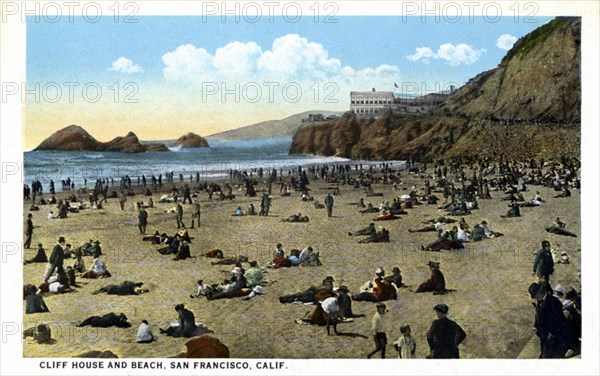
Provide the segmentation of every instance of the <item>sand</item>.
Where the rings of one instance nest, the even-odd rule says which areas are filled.
[[[231,217],[237,205],[247,208],[250,201],[260,210],[259,198],[244,197],[239,193],[234,201],[208,201],[207,193],[201,193],[202,227],[190,230],[192,255],[197,256],[215,248],[223,249],[226,257],[244,255],[264,266],[271,260],[276,243],[281,242],[286,250],[311,246],[321,254],[321,267],[298,267],[268,270],[264,295],[245,302],[239,298],[210,301],[188,297],[195,292],[197,278],[209,283],[218,283],[230,275],[231,266],[210,266],[211,259],[200,257],[176,261],[155,251],[160,247],[142,241],[137,226],[137,213],[132,205],[137,200],[148,201],[146,196],[129,197],[124,211],[120,211],[118,199],[110,199],[103,210],[84,210],[65,219],[47,220],[50,205],[33,214],[34,232],[32,246],[43,242],[48,255],[60,235],[76,247],[91,238],[101,240],[105,261],[113,277],[108,279],[89,280],[79,279],[81,286],[73,293],[45,296],[51,312],[23,315],[25,329],[44,321],[50,325],[55,343],[42,346],[27,338],[23,346],[24,357],[69,357],[91,350],[110,350],[120,357],[165,358],[185,352],[184,339],[167,337],[157,332],[178,318],[173,306],[182,302],[228,347],[235,358],[362,358],[374,347],[370,332],[371,318],[375,310],[371,302],[353,302],[353,312],[367,316],[338,326],[341,332],[362,334],[369,337],[327,336],[325,328],[293,323],[313,307],[279,303],[278,296],[302,291],[312,285],[318,285],[326,275],[334,276],[336,287],[343,283],[354,293],[381,265],[389,275],[394,265],[401,268],[405,284],[415,287],[429,276],[428,260],[439,261],[450,292],[444,295],[416,294],[405,288],[398,290],[398,300],[388,302],[388,357],[395,357],[391,343],[399,337],[401,323],[410,323],[417,345],[416,358],[424,358],[428,353],[426,333],[435,316],[432,306],[445,302],[450,308],[449,317],[457,321],[467,332],[467,338],[460,348],[462,358],[516,358],[533,336],[534,311],[526,289],[536,278],[532,276],[533,253],[539,249],[542,240],[549,239],[555,251],[568,251],[571,264],[557,264],[550,282],[579,288],[580,256],[580,239],[546,233],[543,228],[559,216],[570,231],[580,234],[580,191],[574,189],[570,198],[552,199],[556,192],[546,187],[532,186],[523,195],[529,200],[538,189],[547,202],[542,207],[522,208],[521,218],[500,219],[508,207],[502,192],[491,192],[493,200],[480,200],[480,209],[465,217],[470,227],[486,219],[492,230],[502,232],[506,236],[467,244],[463,251],[422,252],[419,246],[434,239],[435,233],[409,233],[407,229],[421,226],[420,222],[444,214],[433,205],[416,206],[399,220],[379,222],[390,231],[390,243],[358,244],[359,237],[350,237],[346,233],[365,227],[376,215],[359,213],[355,204],[362,197],[376,205],[408,192],[413,182],[422,187],[422,179],[405,175],[406,184],[397,192],[390,185],[374,184],[372,190],[384,193],[384,197],[366,197],[361,189],[340,185],[341,195],[335,197],[334,217],[328,219],[325,209],[315,209],[312,202],[301,202],[299,192],[292,192],[291,197],[280,197],[274,184],[272,207],[269,217],[251,216]],[[175,205],[158,203],[159,194],[154,194],[155,208],[149,209],[148,234],[157,231],[173,234],[177,230],[174,214],[163,212]],[[84,318],[109,312],[125,312],[133,326],[127,329],[75,327]],[[143,281],[151,292],[138,296],[91,295],[93,290],[125,280]],[[135,344],[136,329],[144,318],[148,320],[159,341],[149,344]],[[40,284],[46,264],[24,265],[24,283]],[[311,181],[312,194],[322,203],[330,184],[321,181]],[[286,223],[281,220],[298,211],[311,217],[309,223]],[[191,219],[191,205],[185,204],[183,221],[189,226]],[[25,258],[33,257],[35,249],[25,251]],[[92,257],[85,258],[87,268],[92,264]],[[73,264],[72,260],[65,260],[65,266]],[[24,214],[30,213],[25,202]]]

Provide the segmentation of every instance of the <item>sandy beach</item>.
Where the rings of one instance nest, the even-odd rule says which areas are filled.
[[[324,327],[295,324],[294,320],[313,308],[309,305],[280,304],[278,296],[302,291],[332,275],[336,287],[343,283],[355,294],[363,283],[371,279],[376,268],[382,266],[389,275],[394,266],[400,266],[405,284],[415,288],[429,276],[428,260],[439,261],[449,292],[444,295],[411,292],[408,288],[399,289],[397,300],[386,302],[389,312],[388,357],[397,357],[391,345],[400,335],[399,328],[402,323],[410,323],[417,345],[416,358],[424,358],[429,352],[425,335],[435,315],[432,307],[440,302],[450,306],[449,317],[459,323],[468,334],[460,349],[462,358],[516,358],[533,335],[534,310],[526,288],[538,279],[532,276],[533,253],[539,249],[542,240],[549,239],[554,250],[568,252],[571,264],[557,264],[550,282],[579,289],[580,239],[550,234],[543,229],[559,216],[570,231],[581,234],[580,191],[574,189],[571,197],[552,199],[558,192],[546,187],[529,186],[523,197],[529,201],[538,189],[547,202],[540,207],[522,208],[519,218],[499,218],[507,209],[507,201],[499,201],[504,192],[491,192],[492,200],[479,200],[479,209],[464,217],[471,228],[485,219],[492,230],[502,232],[504,236],[466,244],[463,250],[424,252],[419,247],[435,239],[435,232],[409,233],[408,229],[423,226],[421,222],[445,214],[434,205],[416,206],[396,220],[375,223],[389,229],[390,243],[358,244],[359,238],[346,234],[367,226],[377,214],[359,212],[356,204],[361,197],[375,205],[409,192],[412,185],[423,186],[423,179],[404,172],[404,184],[395,192],[391,185],[373,184],[374,192],[383,192],[383,197],[366,197],[363,190],[339,184],[341,194],[336,196],[332,219],[327,217],[325,209],[315,209],[312,202],[302,202],[298,191],[285,198],[278,195],[279,188],[274,183],[270,216],[231,216],[238,204],[245,210],[251,202],[260,210],[260,196],[250,199],[234,189],[235,201],[209,201],[206,191],[199,194],[202,207],[202,226],[190,230],[192,257],[217,248],[222,249],[226,257],[244,255],[264,266],[271,260],[276,243],[282,243],[287,255],[291,249],[311,246],[320,253],[323,266],[268,269],[265,294],[244,302],[240,298],[209,301],[204,298],[190,299],[199,278],[208,283],[218,283],[230,276],[231,266],[211,266],[211,260],[200,256],[177,262],[155,251],[161,247],[142,241],[137,226],[136,200],[147,200],[135,186],[136,197],[129,197],[124,211],[120,210],[118,198],[109,199],[103,210],[83,210],[64,219],[47,220],[47,214],[56,206],[40,205],[40,211],[32,212],[35,226],[32,245],[43,244],[48,256],[59,235],[75,247],[90,239],[99,239],[112,278],[95,280],[77,279],[81,286],[71,293],[45,296],[50,313],[23,314],[25,329],[42,322],[50,324],[55,344],[41,345],[28,338],[23,345],[24,357],[70,357],[91,350],[110,350],[120,357],[162,358],[176,356],[185,351],[184,339],[157,334],[178,318],[173,306],[181,302],[226,345],[234,358],[364,358],[374,347],[370,329],[375,304],[368,302],[353,302],[354,313],[367,316],[339,325],[340,332],[361,334],[368,337],[328,336]],[[177,230],[174,214],[165,212],[175,205],[158,203],[160,194],[154,193],[155,207],[149,210],[147,233],[164,232],[173,235]],[[87,316],[125,312],[133,326],[129,329],[76,327]],[[92,291],[108,284],[119,283],[126,280],[141,281],[151,292],[138,296],[92,295]],[[134,337],[142,319],[147,319],[159,340],[150,344],[137,344]],[[46,264],[24,265],[24,284],[40,285]],[[332,183],[311,180],[311,194],[322,203]],[[286,223],[281,220],[297,212],[309,215],[309,223]],[[189,226],[191,219],[191,205],[184,204],[184,223]],[[25,259],[33,257],[35,248],[25,251]],[[24,214],[29,213],[29,203],[24,201]],[[92,257],[85,256],[86,267],[91,265]],[[72,265],[74,259],[65,260],[65,266]],[[267,187],[262,181],[256,191]]]

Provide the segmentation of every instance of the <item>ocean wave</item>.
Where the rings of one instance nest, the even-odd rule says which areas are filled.
[[[92,154],[84,154],[83,157],[87,159],[97,159],[104,158],[104,154],[99,153],[96,153]]]
[[[169,150],[174,152],[178,152],[181,151],[182,147],[181,145],[177,145],[179,146],[168,147]]]

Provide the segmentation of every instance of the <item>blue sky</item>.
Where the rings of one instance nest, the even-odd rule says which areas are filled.
[[[432,91],[449,83],[462,84],[479,73],[496,66],[516,39],[549,21],[549,17],[533,17],[537,24],[507,16],[492,24],[481,17],[463,17],[455,24],[431,17],[336,17],[337,23],[315,23],[312,17],[304,17],[294,24],[278,16],[271,23],[266,16],[257,23],[237,22],[231,17],[224,22],[218,17],[137,16],[138,23],[115,23],[112,17],[104,17],[94,24],[77,17],[72,23],[66,16],[56,23],[36,22],[31,16],[27,21],[27,84],[54,82],[96,82],[104,88],[102,100],[93,105],[77,99],[72,104],[64,94],[58,103],[27,103],[26,134],[47,135],[41,128],[55,130],[72,123],[94,127],[118,123],[111,133],[122,133],[120,128],[145,130],[148,138],[164,139],[166,130],[174,126],[187,128],[205,135],[269,119],[280,118],[308,110],[348,110],[349,90],[394,90],[394,83],[414,91],[414,85],[404,86],[405,82],[413,82],[426,91]],[[134,82],[137,86],[136,97],[139,103],[126,106],[106,99],[112,82]],[[259,94],[251,84],[240,100],[233,95],[223,97],[219,88],[234,88],[238,82],[240,91],[249,83],[259,84]],[[282,95],[281,88],[290,82],[298,85],[302,94],[299,100],[293,101]],[[204,97],[207,82],[213,82],[219,90],[212,96]],[[268,98],[265,82],[279,82],[272,98]],[[327,94],[333,95],[334,102],[324,100]],[[499,38],[504,35],[503,42],[499,48]]]

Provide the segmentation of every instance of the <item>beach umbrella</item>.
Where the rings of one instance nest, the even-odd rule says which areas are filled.
[[[218,339],[207,335],[194,337],[187,341],[185,344],[187,348],[187,358],[229,358],[229,348]]]

